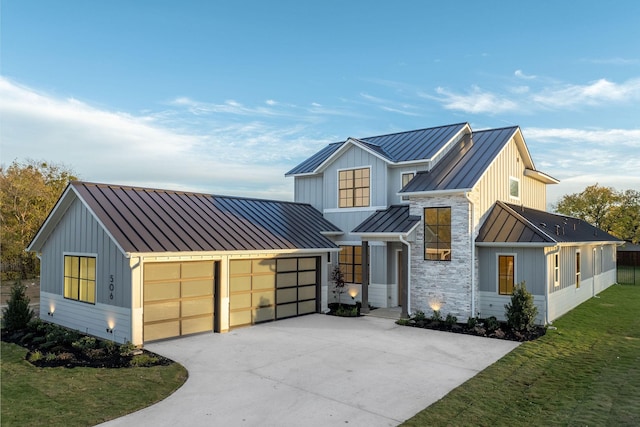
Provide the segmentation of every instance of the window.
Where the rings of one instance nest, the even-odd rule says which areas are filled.
[[[559,254],[557,253],[555,254],[554,255],[554,285],[555,287],[559,286]]]
[[[365,207],[370,205],[370,169],[367,168],[356,169],[339,171],[339,207],[343,208],[354,207]]]
[[[520,183],[519,179],[513,177],[509,177],[509,193],[510,197],[518,199],[520,198]]]
[[[403,173],[401,177],[401,189],[405,187],[415,176],[415,172],[410,172],[408,173]],[[402,200],[409,200],[409,196],[402,196]]]
[[[344,276],[345,283],[362,283],[362,246],[340,246],[341,250],[339,257],[339,266]]]
[[[513,293],[513,289],[515,278],[515,255],[498,255],[498,286],[500,295],[510,295]]]
[[[64,255],[64,298],[95,304],[96,282],[96,257],[72,256]]]
[[[576,252],[576,288],[580,287],[581,267],[581,254],[580,252]]]
[[[424,235],[425,247],[424,260],[436,260],[451,261],[451,207],[435,207],[433,208],[425,208],[424,213]]]

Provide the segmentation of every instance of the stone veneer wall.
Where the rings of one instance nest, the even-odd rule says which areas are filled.
[[[411,278],[409,312],[420,310],[430,316],[434,309],[439,309],[443,317],[450,313],[458,318],[458,322],[464,322],[471,315],[472,281],[472,273],[469,225],[470,206],[468,201],[464,195],[453,195],[449,196],[423,197],[411,197],[410,213],[424,218],[424,207],[451,207],[452,223],[452,261],[429,261],[424,259],[424,225],[420,224],[416,231],[416,241],[412,243],[411,256]],[[474,216],[474,229],[476,229],[479,219],[476,212]],[[476,198],[477,194],[471,193],[472,200]],[[476,258],[476,277],[477,281],[477,256]]]

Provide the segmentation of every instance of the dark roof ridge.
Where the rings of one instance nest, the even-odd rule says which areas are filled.
[[[308,203],[304,203],[300,202],[252,197],[237,196],[221,195],[202,192],[166,189],[150,187],[103,183],[83,181],[78,180],[70,182],[70,185],[83,185],[101,187],[114,187],[131,190],[142,191],[161,192],[161,193],[182,195],[203,196],[222,199],[231,199],[271,203],[280,203],[296,205],[311,205]]]
[[[521,127],[518,125],[513,125],[511,126],[507,126],[496,128],[489,128],[477,130],[472,130],[472,133],[477,133],[493,131],[497,131],[509,129],[517,129]]]
[[[450,127],[469,124],[468,122],[459,122],[461,123],[456,123],[444,125],[428,127],[424,128],[417,129],[405,131],[395,132],[387,133],[389,134],[374,135],[362,138],[358,138],[356,139],[364,140],[368,139],[384,137],[395,135],[405,134],[409,133],[418,132],[422,131],[435,129],[439,128]]]

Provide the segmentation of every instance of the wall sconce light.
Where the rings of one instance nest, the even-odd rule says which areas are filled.
[[[108,328],[107,326],[106,331],[106,332],[112,334],[113,332],[113,328]]]
[[[349,288],[348,293],[351,297],[353,300],[358,294],[358,289],[354,287],[350,287],[352,288]]]
[[[54,312],[53,314],[53,311],[49,311],[47,314],[49,315],[47,316],[53,316]]]

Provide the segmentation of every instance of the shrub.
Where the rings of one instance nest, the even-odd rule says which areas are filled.
[[[476,326],[478,322],[478,321],[477,317],[469,317],[467,321],[467,328],[470,329],[474,329]]]
[[[446,315],[445,324],[450,328],[457,323],[457,317],[450,313]]]
[[[45,359],[47,362],[51,362],[56,360],[57,359],[57,355],[54,353],[47,353],[45,357]]]
[[[486,319],[485,320],[485,325],[487,332],[491,333],[498,329],[500,326],[500,324],[495,316],[491,316]]]
[[[401,318],[396,321],[396,325],[397,324],[401,326],[408,326],[410,324],[410,320],[405,318]]]
[[[133,355],[134,351],[136,350],[136,346],[133,344],[129,342],[126,343],[119,346],[119,352],[120,356],[124,357],[128,357]]]
[[[28,356],[28,360],[31,362],[36,362],[44,358],[43,353],[37,350],[33,352]]]
[[[77,340],[72,342],[72,347],[85,353],[89,350],[95,349],[97,346],[97,340],[93,337],[85,336]]]
[[[129,364],[133,367],[146,367],[153,366],[159,362],[159,358],[157,357],[146,354],[139,354],[141,355],[136,355],[130,360]]]
[[[413,317],[413,321],[414,320],[417,322],[426,320],[426,315],[423,311],[419,310],[418,310],[414,313]]]
[[[507,319],[507,325],[516,331],[530,331],[534,329],[534,325],[538,310],[534,303],[533,295],[527,291],[525,281],[515,285],[512,294],[510,303],[505,305],[505,311]]]
[[[433,310],[433,313],[431,317],[431,321],[434,322],[440,322],[442,321],[442,317],[440,311],[438,310]]]
[[[19,281],[18,281],[12,285],[11,291],[11,295],[3,312],[3,320],[5,328],[10,331],[18,331],[26,328],[28,324],[34,316],[34,312],[29,306],[30,300],[25,293],[26,287]]]

